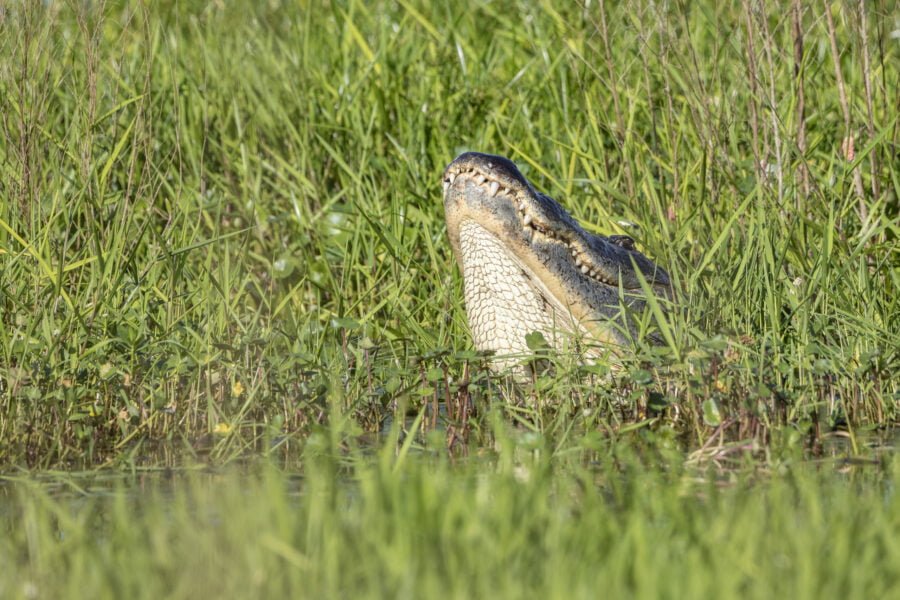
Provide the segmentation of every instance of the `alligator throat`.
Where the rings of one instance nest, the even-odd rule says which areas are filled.
[[[547,340],[556,345],[556,334],[563,326],[563,316],[550,304],[552,297],[497,237],[473,221],[467,219],[460,227],[460,252],[464,282],[465,301],[470,327],[477,348],[510,355],[525,354],[528,350],[524,336],[538,330]],[[574,324],[568,319],[568,329]]]
[[[584,340],[588,355],[597,356],[613,352],[628,344],[635,332],[627,313],[644,309],[641,278],[661,297],[668,296],[669,280],[666,272],[635,249],[633,241],[626,236],[603,237],[586,232],[556,201],[536,191],[510,160],[503,157],[467,152],[448,165],[443,178],[445,215],[451,244],[463,274],[467,316],[476,348],[508,357],[496,363],[499,369],[511,365],[529,351],[524,336],[538,331],[557,350],[572,350],[574,341]]]

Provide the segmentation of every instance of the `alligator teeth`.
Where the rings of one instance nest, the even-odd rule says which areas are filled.
[[[456,178],[456,173],[452,173],[451,171],[448,176],[449,183],[452,184]]]
[[[494,195],[495,197],[498,192],[500,187],[498,182],[494,181],[492,181],[489,187],[489,195],[493,197]]]
[[[582,266],[582,261],[580,258],[576,258],[575,262],[575,266],[578,267]]]
[[[523,199],[518,206],[519,211],[524,213],[526,208],[526,204],[525,203]]]
[[[445,193],[449,188],[450,186],[450,181],[448,180],[444,180],[443,185],[443,189]]]
[[[589,269],[587,265],[582,265],[580,270],[582,274],[587,274],[589,271]]]
[[[528,214],[526,214],[523,219],[524,226],[528,226],[532,223],[533,219],[532,215]]]
[[[480,174],[476,176],[475,180],[478,185],[482,184],[486,181],[486,177],[482,174]]]
[[[590,276],[595,278],[597,276],[597,272],[596,270],[592,270],[589,272]]]

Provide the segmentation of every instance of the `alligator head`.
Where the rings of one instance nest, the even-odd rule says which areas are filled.
[[[443,173],[444,205],[449,238],[463,275],[465,302],[469,324],[477,348],[509,357],[499,362],[500,367],[516,364],[515,356],[529,353],[525,335],[538,331],[557,350],[574,349],[573,341],[594,357],[616,352],[636,333],[627,313],[642,310],[645,303],[640,277],[660,296],[667,297],[670,284],[668,274],[636,249],[628,236],[604,237],[587,232],[555,200],[537,191],[510,160],[504,157],[468,152],[457,157]]]

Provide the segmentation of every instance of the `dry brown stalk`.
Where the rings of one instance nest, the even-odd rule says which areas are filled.
[[[853,147],[853,134],[851,130],[851,116],[846,88],[840,65],[840,56],[837,45],[836,30],[831,12],[830,3],[824,2],[825,13],[833,62],[835,69],[835,74],[839,92],[839,98],[844,119],[845,138],[841,146],[848,147]],[[866,220],[867,212],[864,200],[864,189],[860,172],[858,168],[854,168],[853,173],[854,184],[859,200],[859,216],[862,221]]]
[[[768,106],[775,149],[775,172],[778,185],[778,197],[781,202],[784,193],[783,160],[783,147],[780,132],[780,126],[778,116],[778,106],[775,89],[776,71],[773,47],[773,43],[763,5],[761,1],[758,8],[759,11],[765,61],[768,72]]]
[[[870,143],[876,136],[874,121],[871,67],[869,57],[868,32],[868,19],[864,0],[859,0],[858,6],[860,23],[860,35],[862,46],[862,62],[867,114],[866,124]],[[869,156],[872,171],[871,180],[871,188],[874,201],[880,197],[878,178],[879,171],[877,150],[873,149]]]
[[[768,149],[760,151],[758,104],[759,99],[758,78],[756,60],[756,52],[754,42],[754,30],[751,7],[748,0],[744,0],[743,4],[746,18],[747,65],[751,96],[750,101],[750,120],[752,136],[752,143],[757,182],[761,182],[765,180],[763,168],[763,156],[767,155]]]
[[[792,9],[793,23],[794,61],[794,75],[795,91],[797,99],[796,107],[797,135],[796,143],[800,155],[798,166],[798,172],[802,194],[804,198],[809,195],[809,175],[805,160],[806,148],[805,113],[805,98],[803,76],[803,56],[804,48],[802,24],[802,8],[800,0],[794,0]],[[800,198],[796,199],[799,207]]]

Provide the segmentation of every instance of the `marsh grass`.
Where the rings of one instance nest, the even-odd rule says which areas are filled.
[[[634,427],[661,428],[689,449],[740,441],[758,449],[785,437],[816,448],[827,431],[885,427],[897,421],[900,335],[898,297],[898,47],[895,3],[795,4],[788,13],[750,1],[737,5],[626,2],[616,5],[489,2],[460,5],[344,2],[326,3],[7,3],[0,12],[0,379],[0,463],[38,466],[134,462],[149,444],[165,443],[223,461],[263,447],[298,448],[339,406],[362,434],[432,406],[422,422],[436,424],[440,403],[452,445],[491,447],[487,417],[496,405],[536,430],[615,432]],[[439,172],[463,148],[510,155],[533,181],[598,233],[627,233],[671,272],[679,298],[676,310],[650,312],[642,322],[668,342],[658,349],[641,345],[613,379],[559,357],[556,372],[511,395],[471,350],[456,270],[443,229]]]
[[[110,480],[98,473],[9,478],[0,483],[0,593],[4,598],[67,597],[118,598],[273,597],[322,598],[595,598],[599,595],[635,598],[890,598],[900,593],[900,510],[897,461],[886,455],[879,465],[847,466],[838,474],[832,464],[780,466],[773,472],[750,460],[739,469],[719,472],[685,463],[679,449],[658,443],[650,454],[633,438],[599,453],[584,438],[560,455],[540,437],[523,444],[519,431],[500,418],[494,431],[499,446],[494,456],[457,462],[444,451],[442,439],[431,452],[396,453],[388,444],[375,454],[337,444],[324,431],[312,434],[304,452],[303,478],[289,477],[267,462],[177,474],[148,471]]]

